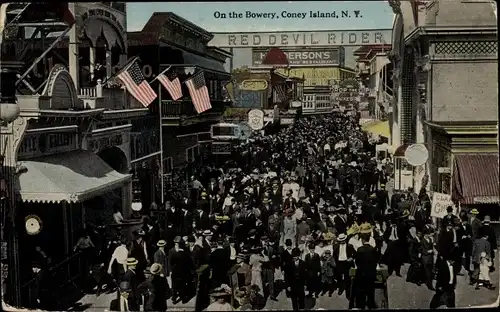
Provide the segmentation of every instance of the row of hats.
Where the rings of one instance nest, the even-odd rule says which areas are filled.
[[[365,222],[358,226],[355,222],[347,231],[347,235],[363,234],[367,234],[372,233],[372,230],[373,228],[371,224]]]

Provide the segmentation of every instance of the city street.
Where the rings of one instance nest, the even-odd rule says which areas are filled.
[[[389,309],[427,309],[434,293],[423,286],[419,286],[405,281],[408,264],[402,270],[403,277],[397,277],[394,275],[388,278]],[[489,305],[495,302],[499,296],[498,287],[500,287],[499,280],[499,272],[498,270],[491,275],[493,285],[498,285],[494,291],[483,288],[475,291],[474,286],[470,286],[464,275],[459,277],[456,292],[456,306],[464,308],[469,307]],[[98,296],[92,295],[85,296],[79,303],[89,306],[84,310],[90,312],[108,310],[111,300],[115,298],[116,293]],[[325,296],[319,297],[316,301],[314,308],[333,309],[348,309],[348,302],[344,295],[339,296],[335,292],[332,297]],[[281,292],[278,297],[278,302],[268,300],[266,309],[283,310],[292,310],[291,302],[286,296],[284,292]],[[173,305],[169,299],[168,303],[168,311],[190,311],[194,310],[195,302],[194,297],[189,303]]]

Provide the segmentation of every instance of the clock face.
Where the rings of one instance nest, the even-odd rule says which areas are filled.
[[[38,216],[30,215],[32,216],[28,216],[25,220],[25,226],[26,230],[29,235],[34,235],[38,234],[41,230],[42,225],[41,222],[40,218]]]

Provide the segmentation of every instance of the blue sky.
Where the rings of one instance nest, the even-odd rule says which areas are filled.
[[[392,29],[393,11],[386,1],[324,1],[254,2],[234,1],[232,2],[184,2],[127,3],[127,27],[129,31],[141,30],[153,12],[172,12],[211,32],[267,31],[322,30],[365,29]],[[218,19],[214,17],[214,12],[236,12],[245,14],[246,10],[256,13],[268,12],[280,14],[284,11],[295,13],[309,12],[310,10],[314,11],[327,12],[347,10],[352,12],[355,10],[360,11],[361,18],[314,19],[306,17],[305,19],[271,19],[267,18],[253,19]]]

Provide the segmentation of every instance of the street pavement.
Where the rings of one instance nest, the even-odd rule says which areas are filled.
[[[390,276],[387,282],[388,287],[389,309],[427,309],[434,292],[430,291],[425,285],[419,286],[406,282],[406,273],[409,265],[405,265],[401,271],[403,277]],[[458,277],[456,292],[456,306],[461,308],[490,305],[494,303],[499,297],[499,269],[490,275],[493,285],[497,285],[497,289],[493,290],[482,288],[476,291],[474,286],[469,285],[466,275]],[[73,310],[95,312],[109,310],[110,303],[112,299],[116,298],[116,293],[105,294],[98,297],[94,295],[87,295],[79,301],[81,308],[76,308]],[[332,297],[322,296],[315,300],[314,306],[308,308],[339,309],[348,309],[348,302],[344,295],[340,296],[335,292]],[[283,291],[279,294],[277,302],[268,300],[265,309],[276,310],[292,310],[291,302]],[[195,303],[194,297],[189,303],[173,305],[170,299],[168,301],[168,311],[194,311]]]

